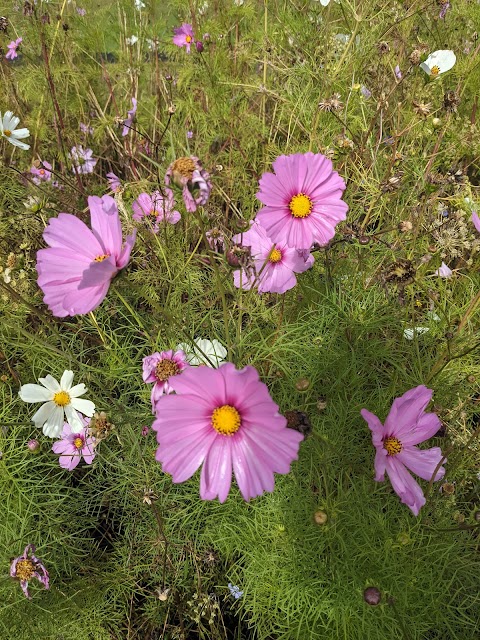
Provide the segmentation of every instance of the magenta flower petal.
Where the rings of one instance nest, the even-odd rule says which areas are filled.
[[[406,447],[397,455],[397,460],[403,464],[414,473],[424,480],[430,481],[437,466],[443,458],[440,447],[432,447],[431,449],[421,450],[414,447]],[[440,467],[433,481],[439,481],[445,475],[445,469]]]
[[[296,154],[278,157],[273,164],[274,174],[265,173],[259,181],[260,190],[256,196],[265,206],[258,212],[257,219],[266,230],[270,238],[276,243],[283,243],[297,249],[309,249],[314,241],[324,245],[328,243],[334,235],[336,224],[345,219],[348,206],[341,198],[345,189],[345,184],[342,178],[333,170],[331,161],[323,155],[309,152],[305,154]]]
[[[472,222],[474,225],[477,231],[480,233],[480,218],[479,216],[476,212],[472,212]]]
[[[162,396],[157,405],[157,418],[153,425],[159,445],[156,456],[164,471],[171,473],[174,482],[181,482],[190,477],[203,462],[200,487],[202,499],[211,499],[217,497],[223,502],[229,494],[233,470],[242,495],[246,500],[272,490],[274,485],[274,472],[288,473],[292,460],[297,457],[301,434],[286,427],[286,419],[278,414],[278,407],[271,399],[265,385],[259,381],[258,374],[252,366],[237,371],[232,363],[226,363],[217,369],[202,367],[190,367],[170,381],[177,395]]]
[[[400,498],[402,503],[406,504],[412,511],[416,517],[426,502],[422,489],[410,474],[401,462],[394,459],[387,464],[387,473],[395,491]]]
[[[37,260],[38,284],[44,294],[44,301],[54,315],[61,317],[78,314],[85,314],[99,306],[107,294],[111,279],[127,264],[136,234],[128,237],[125,246],[122,246],[121,227],[116,203],[109,195],[102,198],[90,197],[89,204],[91,211],[92,231],[81,221],[73,215],[62,213],[56,218],[51,218],[43,236],[50,248],[37,251]]]
[[[386,470],[394,489],[404,503],[410,507],[414,514],[418,515],[420,508],[426,503],[421,487],[410,474],[408,468],[424,480],[431,480],[436,467],[442,459],[441,449],[437,447],[421,450],[413,446],[422,442],[434,435],[440,426],[440,421],[435,414],[424,412],[432,396],[433,391],[421,385],[395,399],[384,426],[375,415],[365,409],[360,410],[372,433],[372,440],[376,450],[375,463],[375,481],[383,481]],[[441,479],[446,471],[441,466],[435,476],[435,480]]]

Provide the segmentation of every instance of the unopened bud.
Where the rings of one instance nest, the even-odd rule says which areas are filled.
[[[30,452],[36,452],[39,450],[40,446],[40,445],[39,441],[35,439],[32,439],[28,441],[27,446]]]
[[[364,590],[363,597],[365,602],[371,606],[375,606],[379,604],[381,600],[381,593],[378,588],[374,587],[369,587]]]
[[[319,510],[314,513],[314,517],[313,518],[315,523],[319,525],[323,525],[327,523],[328,518],[327,514],[323,511]]]
[[[310,381],[306,378],[300,378],[296,381],[295,386],[298,391],[307,391],[310,386]]]

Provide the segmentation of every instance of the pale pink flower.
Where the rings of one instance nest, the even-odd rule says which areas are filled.
[[[165,197],[157,190],[150,195],[146,193],[141,193],[136,200],[131,204],[134,212],[133,219],[139,221],[143,218],[148,217],[154,225],[152,231],[157,234],[160,223],[165,223],[176,224],[181,218],[180,213],[174,209],[174,199],[172,190],[167,188],[165,191]]]
[[[93,151],[88,148],[84,150],[81,145],[72,147],[70,154],[72,161],[72,169],[74,173],[83,174],[93,173],[94,168],[98,160],[92,157]]]
[[[453,273],[451,269],[443,262],[442,263],[440,267],[440,268],[435,271],[434,274],[443,278],[449,278],[451,277]]]
[[[32,179],[34,183],[38,185],[43,181],[50,181],[52,174],[51,172],[52,166],[49,162],[45,161],[40,161],[39,167],[34,166],[30,169],[30,173],[34,176]]]
[[[185,482],[202,465],[200,480],[200,497],[205,500],[211,500],[217,497],[223,503],[229,495],[233,471],[243,499],[248,500],[274,488],[274,473],[288,474],[291,462],[298,457],[299,444],[303,437],[299,432],[288,428],[286,419],[278,413],[278,407],[271,398],[266,385],[259,380],[258,372],[250,365],[238,371],[232,363],[225,363],[217,369],[206,367],[189,367],[180,375],[169,380],[175,394],[163,396],[157,404],[157,417],[152,426],[157,433],[158,449],[155,457],[162,465],[163,472],[171,474],[174,483]]]
[[[121,181],[119,177],[114,173],[110,172],[106,174],[106,176],[109,186],[111,190],[116,192],[117,191],[121,188]]]
[[[106,296],[113,277],[128,264],[131,250],[135,241],[136,230],[122,242],[122,229],[116,203],[111,196],[106,195],[101,198],[92,195],[88,198],[92,230],[83,222],[73,215],[61,212],[57,218],[51,218],[42,236],[50,247],[37,251],[37,261],[38,283],[44,294],[44,301],[55,316],[62,317],[70,315],[85,314],[98,307]]]
[[[172,182],[182,189],[182,195],[187,212],[195,212],[198,206],[205,205],[209,198],[212,187],[209,174],[203,167],[198,158],[194,156],[178,158],[169,166],[165,175],[165,183],[168,187]]]
[[[61,439],[53,444],[52,449],[55,453],[60,454],[59,459],[59,463],[62,468],[72,471],[79,463],[83,457],[86,464],[90,465],[95,457],[95,439],[89,435],[88,426],[90,423],[90,419],[82,417],[84,428],[78,432],[72,432],[71,427],[68,423],[64,423]]]
[[[122,136],[126,136],[129,132],[132,126],[133,122],[137,109],[137,99],[134,97],[131,98],[132,104],[132,108],[128,112],[128,117],[124,121],[124,126],[122,132]]]
[[[160,398],[165,394],[173,393],[173,389],[170,383],[173,376],[177,376],[189,366],[186,356],[183,350],[156,352],[149,356],[143,358],[143,381],[146,383],[154,383],[151,393],[152,414],[155,414],[157,404]]]
[[[173,43],[179,47],[185,46],[187,53],[190,53],[190,48],[194,41],[194,37],[193,28],[191,24],[187,23],[183,23],[181,27],[174,28],[174,32]]]
[[[233,275],[234,279],[234,285],[238,288],[249,289],[256,286],[259,293],[271,292],[276,293],[283,293],[296,285],[295,273],[301,273],[307,270],[313,265],[314,257],[307,251],[306,255],[294,248],[288,246],[285,242],[275,243],[270,239],[265,230],[255,219],[248,231],[234,236],[231,240],[238,245],[250,247],[250,251],[253,262],[254,271],[236,270]]]
[[[377,482],[383,482],[386,470],[395,492],[416,516],[426,501],[422,489],[410,474],[409,470],[425,480],[430,481],[443,457],[440,447],[421,450],[415,446],[434,436],[442,425],[436,413],[426,413],[425,409],[432,397],[432,390],[421,385],[408,391],[400,397],[395,399],[383,426],[377,416],[365,409],[360,410],[372,433],[373,443],[376,449],[375,468]],[[433,479],[438,482],[444,475],[445,469],[441,465]]]
[[[480,233],[480,218],[478,214],[474,211],[472,213],[472,217],[471,219],[473,224],[478,232]]]
[[[12,41],[7,45],[8,51],[5,55],[5,59],[12,60],[18,57],[17,49],[22,42],[24,40],[20,37],[21,38],[18,38],[14,41]]]
[[[309,249],[316,242],[322,246],[327,244],[335,234],[335,227],[340,221],[345,220],[348,206],[341,198],[345,189],[345,182],[333,169],[331,160],[321,154],[307,153],[303,154],[283,155],[277,158],[273,164],[274,173],[264,173],[259,181],[260,191],[255,195],[265,206],[257,213],[257,219],[274,243],[283,243],[298,250]]]
[[[32,543],[25,547],[23,555],[13,559],[10,568],[10,577],[20,580],[20,585],[25,596],[29,599],[32,599],[28,589],[29,581],[35,578],[43,585],[45,589],[49,590],[49,575],[47,570],[41,561],[34,555],[35,547]]]

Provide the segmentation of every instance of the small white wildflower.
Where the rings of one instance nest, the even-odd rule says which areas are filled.
[[[405,339],[409,340],[413,340],[416,335],[420,335],[429,331],[431,329],[428,327],[413,327],[415,328],[410,328],[404,329],[404,330],[403,334]]]
[[[428,75],[435,78],[441,74],[452,69],[456,62],[456,57],[454,52],[450,50],[437,50],[428,56],[425,62],[421,63],[420,66]]]
[[[0,134],[4,137],[12,144],[24,150],[28,150],[31,146],[19,140],[25,138],[26,138],[31,134],[27,128],[16,129],[21,119],[15,116],[10,110],[4,113],[3,120],[0,111]]]
[[[74,372],[66,369],[61,378],[60,383],[50,375],[39,379],[41,385],[35,384],[22,385],[19,391],[19,396],[25,403],[35,403],[42,402],[43,404],[33,416],[32,420],[38,428],[43,427],[43,433],[49,437],[61,437],[64,421],[64,414],[71,428],[72,432],[76,433],[84,430],[84,425],[77,412],[89,417],[93,416],[95,409],[95,403],[78,397],[85,394],[87,390],[83,383],[72,386]]]
[[[2,274],[3,279],[6,284],[8,284],[11,282],[11,278],[10,274],[12,269],[7,267]]]
[[[138,38],[136,35],[132,35],[130,38],[126,38],[126,44],[130,46],[133,46],[137,41],[138,43]]]
[[[134,0],[135,8],[138,10],[144,9],[146,5],[142,1],[142,0]]]
[[[439,276],[443,278],[449,278],[451,277],[453,273],[451,269],[443,262],[442,263],[440,267],[440,268],[435,271],[435,275]]]

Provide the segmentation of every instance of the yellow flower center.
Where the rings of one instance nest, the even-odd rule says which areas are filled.
[[[172,167],[172,171],[173,175],[178,174],[182,177],[186,178],[190,180],[192,178],[195,167],[195,162],[191,158],[185,157],[180,157],[173,163]]]
[[[83,439],[79,437],[75,439],[73,443],[76,448],[78,449],[82,449],[84,444]]]
[[[189,43],[192,41],[192,37],[188,35],[186,37],[186,42]]]
[[[65,391],[60,391],[56,393],[55,393],[53,397],[53,401],[57,406],[62,407],[66,406],[66,405],[70,404],[71,400],[70,395]]]
[[[165,382],[167,380],[172,376],[176,375],[181,372],[178,365],[175,361],[168,359],[163,359],[156,365],[155,374],[156,378],[161,382]]]
[[[94,261],[97,262],[101,262],[110,257],[110,254],[103,254],[94,258]]]
[[[44,175],[45,174],[45,170],[44,169],[40,169],[39,172],[40,175]]]
[[[12,133],[10,130],[6,129],[5,131],[4,129],[4,134],[6,137],[10,137]]]
[[[436,65],[432,67],[430,71],[431,75],[436,76],[440,73],[440,69],[439,66]]]
[[[293,216],[297,218],[303,218],[307,217],[311,214],[313,206],[312,200],[306,195],[302,193],[300,193],[294,196],[293,196],[289,204],[289,208]]]
[[[388,456],[393,456],[398,454],[403,450],[403,446],[400,440],[394,437],[386,437],[383,443],[384,448],[387,452]]]
[[[34,572],[34,565],[32,561],[28,559],[24,559],[19,561],[16,565],[15,571],[17,579],[28,581],[32,576]]]
[[[214,410],[211,417],[211,423],[214,429],[220,434],[230,436],[237,432],[241,425],[241,418],[239,412],[233,407],[229,405],[223,405]]]
[[[282,254],[278,249],[274,248],[273,248],[268,258],[271,263],[275,263],[279,262],[282,258]]]

